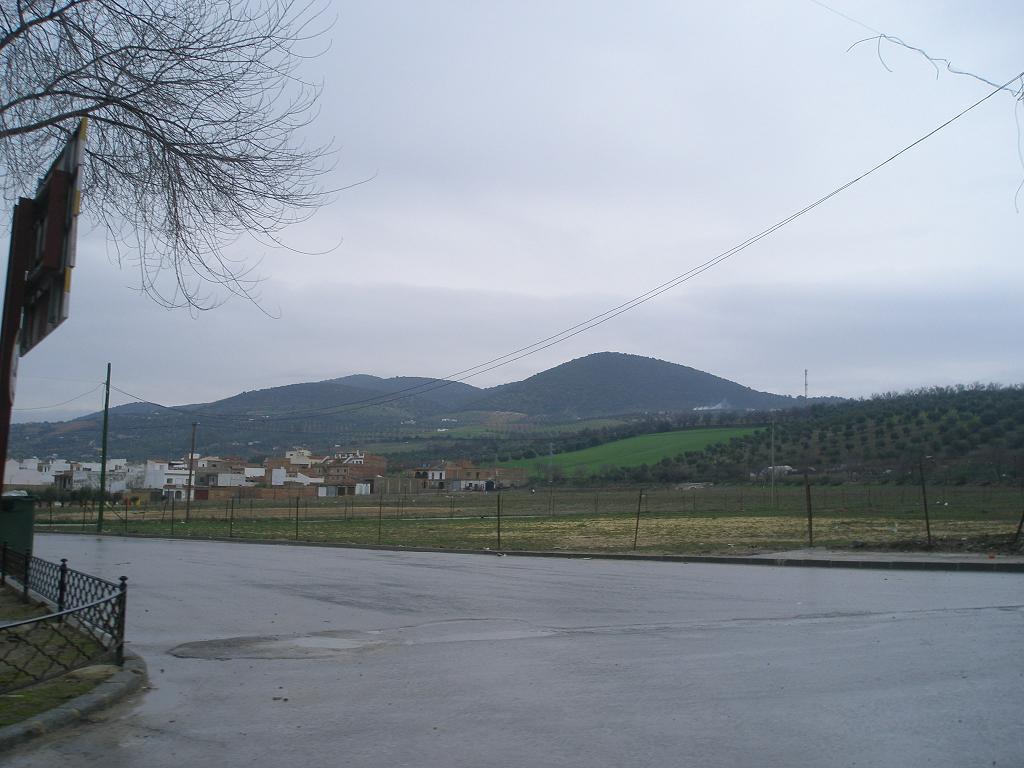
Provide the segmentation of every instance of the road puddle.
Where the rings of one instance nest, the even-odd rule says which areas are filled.
[[[175,647],[168,652],[175,657],[214,660],[249,659],[326,659],[386,646],[412,646],[437,643],[513,641],[546,637],[557,634],[557,630],[534,626],[526,622],[504,619],[458,619],[410,626],[360,632],[330,631],[291,636],[251,636],[189,642]]]

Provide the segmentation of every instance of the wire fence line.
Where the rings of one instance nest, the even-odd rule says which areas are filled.
[[[722,486],[694,483],[671,487],[566,487],[502,489],[504,514],[521,515],[613,513],[632,509],[638,493],[642,492],[650,511],[681,513],[735,514],[801,514],[806,508],[806,490],[802,484],[780,485],[773,489],[762,485]],[[182,521],[188,518],[215,519],[230,517],[293,516],[297,509],[300,518],[337,518],[374,516],[382,506],[389,517],[472,516],[494,512],[498,492],[459,492],[421,491],[328,497],[288,496],[266,500],[241,498],[193,501],[187,513],[184,501],[165,501],[109,506],[105,514],[114,521]],[[810,485],[813,506],[823,514],[870,513],[898,513],[922,508],[921,486],[903,485]],[[962,486],[931,484],[926,487],[929,501],[936,507],[976,513],[1018,511],[1024,501],[1024,489],[1010,486]],[[95,505],[57,505],[42,503],[37,506],[36,525],[41,527],[96,524]]]
[[[0,547],[0,587],[16,588],[24,603],[36,598],[55,610],[48,614],[0,625],[0,693],[5,693],[56,677],[70,671],[101,662],[123,665],[127,585],[126,576],[114,583],[68,567],[65,558],[58,564],[10,549],[5,542]]]
[[[497,547],[502,519],[506,522],[501,547],[613,549],[654,548],[682,551],[725,549],[736,546],[748,549],[819,543],[838,547],[868,545],[916,548],[919,544],[958,548],[1013,545],[1019,538],[1020,521],[1024,519],[1024,491],[1010,486],[976,486],[846,485],[712,486],[695,484],[664,488],[540,488],[495,492],[434,492],[268,500],[233,499],[192,503],[187,520],[180,504],[151,504],[119,509],[104,520],[104,531],[110,533],[230,538],[259,538],[454,547]],[[36,523],[42,531],[95,531],[95,516],[90,510],[41,510]],[[639,518],[627,537],[621,530],[632,517]]]

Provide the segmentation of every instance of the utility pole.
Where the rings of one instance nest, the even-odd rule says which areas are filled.
[[[808,369],[805,369],[804,374],[804,391],[805,405],[808,398]]]
[[[97,534],[102,532],[104,510],[106,491],[106,476],[108,441],[108,421],[111,373],[111,363],[107,362],[102,430],[100,484],[100,496],[97,520]]]
[[[196,439],[196,429],[199,422],[192,422],[191,448],[189,454],[189,470],[188,481],[186,489],[186,508],[185,521],[190,523],[190,512],[192,492],[194,464],[195,445]]]
[[[770,440],[770,508],[775,509],[775,417],[773,412],[771,419]]]

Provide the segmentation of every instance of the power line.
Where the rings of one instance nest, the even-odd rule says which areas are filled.
[[[47,410],[63,406],[87,396],[95,392],[104,385],[100,383],[90,390],[74,397],[59,403],[51,405],[34,407],[12,408],[12,411],[26,411]]]
[[[709,270],[787,225],[886,166],[979,106],[1023,76],[1021,72],[960,112],[869,169],[815,201],[733,247],[677,276],[607,311],[531,344],[485,362],[433,381],[437,385],[419,384],[385,395],[304,412],[305,415],[335,412],[352,412],[401,400],[416,394],[424,394],[454,383],[462,382],[537,353],[600,325],[645,303]]]
[[[461,383],[547,349],[601,325],[652,300],[715,267],[813,210],[883,168],[975,109],[1024,76],[1022,71],[955,115],[867,170],[809,204],[718,255],[608,310],[533,343],[441,378],[433,379],[388,393],[329,406],[264,417],[234,416],[213,413],[205,410],[163,405],[113,387],[120,393],[145,403],[185,414],[245,423],[253,426],[264,423],[294,420],[310,416],[350,413],[387,404],[437,390],[455,383]],[[816,3],[830,10],[835,11],[822,3]]]
[[[820,7],[877,35],[883,35],[883,33],[859,20],[850,16],[843,12],[824,3],[819,0],[809,0]]]
[[[183,408],[179,406],[170,406],[146,399],[111,385],[112,389],[141,403],[151,405],[190,418],[201,416],[208,422],[218,420],[243,427],[264,434],[284,436],[293,436],[297,434],[339,437],[340,428],[325,430],[310,429],[298,425],[292,428],[285,426],[284,422],[292,421],[299,422],[303,421],[302,417],[292,418],[285,416],[276,419],[247,416],[234,416],[202,410]],[[140,431],[154,429],[166,429],[161,425],[138,424],[118,427],[119,432]]]
[[[308,412],[312,415],[320,415],[320,410],[311,412],[303,411],[296,412],[294,416],[286,414],[274,416],[233,415],[213,412],[209,410],[166,405],[131,393],[112,385],[112,389],[143,404],[153,405],[158,408],[176,412],[188,417],[201,416],[207,420],[218,420],[230,422],[235,422],[252,426],[272,422],[301,420]],[[331,406],[328,408],[336,408],[340,406]]]

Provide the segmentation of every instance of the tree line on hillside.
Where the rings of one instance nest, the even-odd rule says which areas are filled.
[[[947,483],[1016,484],[1024,480],[1024,387],[973,385],[922,389],[903,393],[886,393],[837,405],[815,405],[804,409],[744,415],[731,421],[722,416],[717,424],[757,424],[763,427],[750,435],[663,459],[656,464],[631,467],[607,467],[598,472],[560,478],[564,482],[651,483],[708,482],[743,482],[771,477],[767,468],[772,465],[772,424],[774,420],[774,467],[792,467],[792,474],[774,473],[778,482],[802,482],[805,470],[812,482],[872,481],[877,482],[919,482],[922,470],[932,482]],[[662,421],[652,431],[674,428],[671,421]]]

